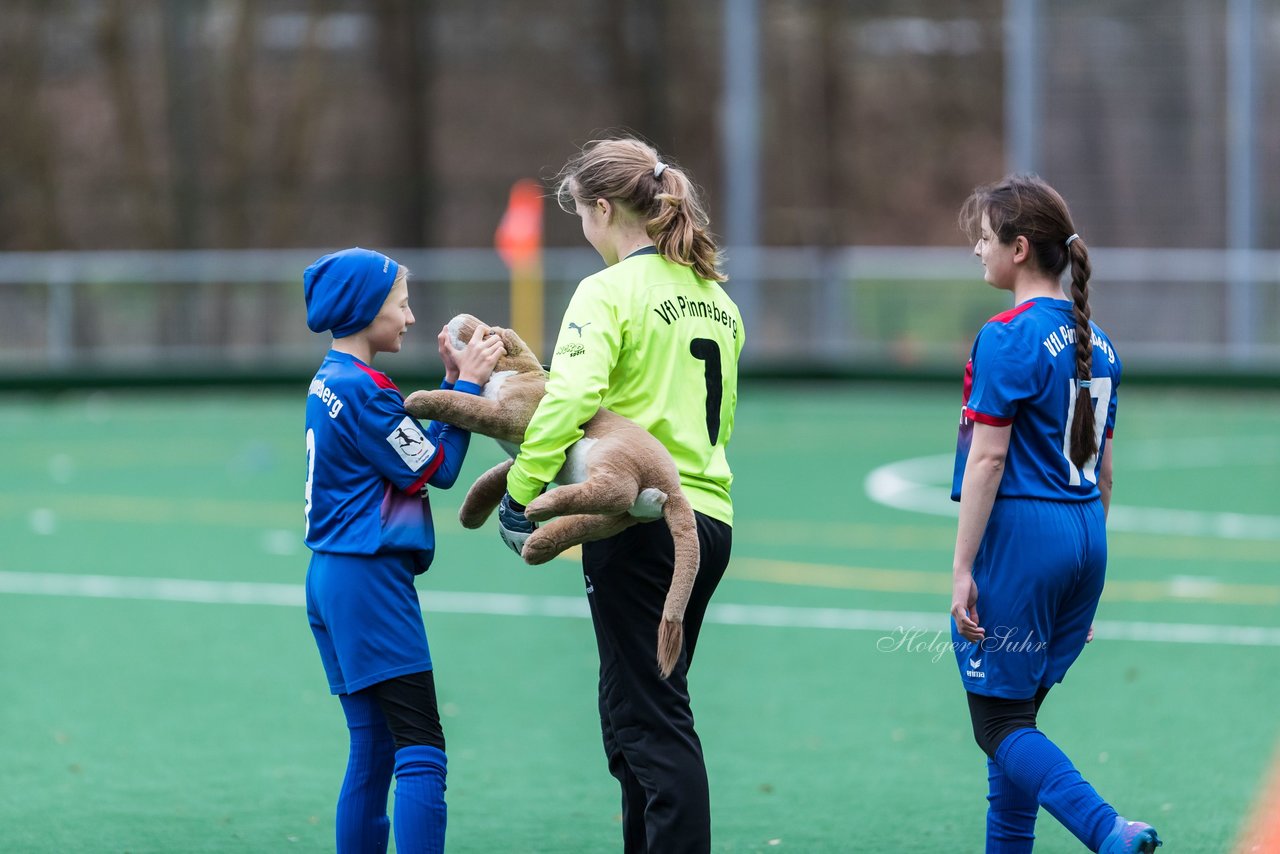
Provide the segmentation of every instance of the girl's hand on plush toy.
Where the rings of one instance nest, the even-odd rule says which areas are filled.
[[[459,369],[447,324],[441,330],[438,336],[438,346],[445,371],[444,379],[451,385],[457,382],[459,375]]]
[[[481,325],[475,331],[465,349],[454,355],[459,371],[459,379],[483,387],[487,382],[498,360],[505,352],[505,345],[500,335],[492,334],[489,326]]]

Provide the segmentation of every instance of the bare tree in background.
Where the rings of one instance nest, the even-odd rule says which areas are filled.
[[[57,154],[53,124],[41,107],[39,86],[44,57],[43,23],[45,3],[33,2],[9,3],[0,32],[0,51],[9,70],[0,77],[0,114],[6,117],[4,133],[0,133],[0,162],[24,165],[21,170],[0,172],[0,225],[8,241],[37,250],[63,248],[66,240],[58,203]],[[1,288],[0,293],[0,332],[8,343],[31,341],[32,331],[43,328],[43,301],[32,299],[21,289]]]
[[[429,26],[434,4],[420,0],[389,0],[376,6],[377,42],[386,48],[378,50],[379,69],[391,102],[389,141],[393,166],[387,198],[390,204],[389,240],[396,246],[414,247],[429,242],[433,231],[433,189],[430,185],[431,172],[430,115],[432,57]]]
[[[275,180],[267,182],[270,193],[264,243],[272,247],[286,246],[296,241],[302,216],[309,208],[304,192],[314,161],[311,136],[323,115],[328,79],[320,40],[321,28],[332,7],[330,0],[313,0],[308,4],[307,23],[301,47],[296,56],[288,86],[288,102],[278,115],[274,133],[274,142],[267,156]],[[284,299],[293,297],[277,288],[268,291],[263,310],[260,314],[257,341],[268,345],[278,337],[275,325],[284,313]]]
[[[320,41],[320,30],[331,7],[329,0],[312,0],[308,5],[307,24],[301,47],[297,54],[287,87],[288,101],[280,112],[274,132],[274,141],[268,154],[275,180],[269,183],[272,198],[271,213],[265,231],[265,244],[269,246],[287,246],[297,238],[299,220],[306,207],[302,192],[312,161],[311,135],[321,117],[326,95],[327,79]]]
[[[172,219],[172,244],[180,248],[193,248],[200,243],[201,158],[204,153],[201,149],[200,105],[205,94],[199,74],[204,69],[203,56],[193,37],[196,23],[205,16],[205,0],[160,3],[162,28],[163,64],[165,75],[165,121],[168,137],[170,215]]]
[[[136,47],[130,43],[130,13],[128,0],[108,0],[102,7],[97,29],[97,46],[106,74],[105,81],[113,115],[123,169],[121,176],[122,190],[131,199],[136,221],[135,234],[141,248],[168,248],[173,241],[170,219],[167,214],[162,183],[155,166],[159,158],[150,149],[139,85],[133,70],[133,58]]]
[[[255,112],[255,76],[257,71],[258,5],[250,0],[232,0],[227,7],[232,21],[227,55],[222,65],[222,88],[225,92],[223,115],[216,138],[219,144],[223,169],[221,179],[221,203],[213,209],[221,229],[221,245],[237,248],[247,248],[257,245],[252,222],[261,209],[254,179],[255,143],[259,137]],[[212,340],[231,340],[235,332],[233,311],[235,295],[233,286],[222,282],[211,285],[211,314],[208,324]]]
[[[6,117],[4,134],[0,134],[0,156],[7,162],[23,164],[23,171],[15,181],[1,183],[6,203],[3,224],[7,233],[21,235],[15,242],[33,249],[62,248],[65,244],[65,234],[59,214],[57,176],[58,162],[52,124],[40,104],[42,67],[44,62],[43,24],[46,19],[46,4],[35,0],[7,4],[3,26],[0,30],[0,43],[9,71],[0,77],[0,113]]]
[[[225,113],[217,138],[220,144],[223,163],[221,220],[223,245],[240,248],[258,245],[258,239],[254,233],[253,218],[259,207],[254,172],[257,119],[255,115],[255,87],[258,23],[258,5],[251,0],[234,0],[228,5],[232,20],[230,44],[224,64]]]
[[[600,54],[609,64],[609,90],[616,94],[628,127],[653,143],[662,151],[671,147],[670,110],[667,94],[667,0],[609,0],[598,19],[605,30],[601,42],[606,47]]]
[[[132,233],[136,248],[170,248],[175,238],[163,178],[158,174],[159,152],[151,150],[153,141],[148,132],[141,81],[135,71],[136,58],[140,52],[132,37],[132,25],[137,13],[126,0],[110,0],[102,5],[96,32],[96,43],[105,72],[105,82],[111,107],[122,165],[121,190],[130,201],[135,221]],[[180,340],[178,297],[169,289],[164,289],[158,296],[154,340],[162,344],[171,344]],[[87,345],[95,339],[94,331],[86,326],[97,313],[91,306],[93,295],[78,287],[76,294],[75,339]]]
[[[195,27],[205,16],[205,0],[160,3],[162,65],[164,72],[164,118],[167,135],[168,183],[167,190],[171,245],[184,249],[196,248],[201,242],[202,159],[206,156],[201,146],[200,105],[206,95],[207,81],[203,78],[204,56],[194,39]],[[158,340],[163,344],[198,344],[207,342],[208,329],[195,313],[199,304],[197,286],[163,288],[158,295]]]
[[[843,85],[844,67],[841,42],[845,17],[843,0],[825,0],[815,14],[820,30],[817,36],[819,51],[821,106],[816,117],[819,127],[815,137],[821,149],[818,161],[821,165],[815,172],[819,177],[817,199],[822,225],[810,233],[814,241],[826,248],[832,248],[847,242],[855,242],[847,220],[845,174],[841,158],[847,145],[840,132],[841,122],[854,92]]]

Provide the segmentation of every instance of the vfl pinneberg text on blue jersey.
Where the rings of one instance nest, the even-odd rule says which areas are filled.
[[[1096,325],[1091,325],[1092,356],[1090,398],[1094,407],[1098,453],[1078,469],[1071,461],[1069,435],[1079,391],[1076,358],[1076,328],[1071,302],[1042,297],[1029,300],[992,318],[979,332],[966,367],[951,498],[958,501],[975,422],[1011,428],[1009,449],[997,497],[1021,497],[1080,502],[1098,497],[1097,466],[1103,450],[1115,427],[1117,390],[1123,365],[1107,335]]]

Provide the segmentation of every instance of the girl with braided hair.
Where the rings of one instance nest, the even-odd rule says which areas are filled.
[[[1151,852],[1162,843],[1150,824],[1126,821],[1085,781],[1065,754],[1036,727],[1036,716],[1051,687],[1060,682],[1092,636],[1092,623],[1103,587],[1107,554],[1105,520],[1112,488],[1112,447],[1121,363],[1107,335],[1089,319],[1089,250],[1077,233],[1063,198],[1041,178],[1019,175],[976,189],[963,206],[960,223],[973,239],[989,285],[1012,292],[1014,307],[993,317],[979,332],[966,370],[952,496],[961,506],[953,564],[952,633],[962,681],[967,692],[975,739],[988,757],[989,803],[986,844],[988,854],[1031,852],[1038,808],[1042,806],[1092,851],[1108,854]],[[1060,280],[1070,266],[1069,298]]]

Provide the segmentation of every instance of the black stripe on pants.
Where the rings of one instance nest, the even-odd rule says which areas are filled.
[[[599,705],[604,746],[610,772],[621,782],[625,854],[706,854],[710,848],[710,803],[705,765],[690,706],[686,677],[707,605],[725,571],[731,550],[732,530],[729,524],[695,513],[700,545],[700,568],[684,619],[684,651],[669,679],[662,680],[655,657],[663,603],[671,581],[674,553],[670,532],[662,520],[633,526],[614,537],[583,546],[583,567],[600,658]]]

